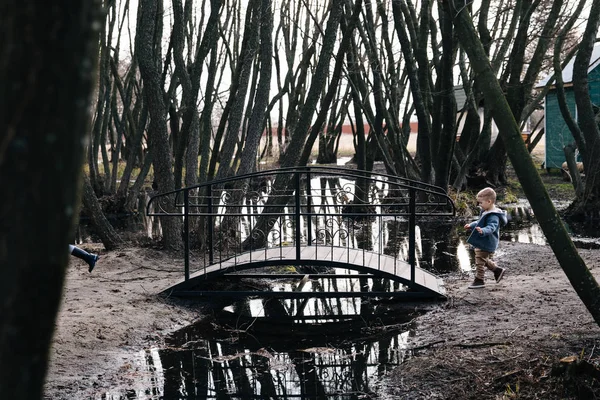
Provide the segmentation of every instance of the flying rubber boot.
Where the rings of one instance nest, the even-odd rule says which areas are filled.
[[[70,254],[78,258],[83,259],[87,264],[88,262],[89,267],[88,271],[91,273],[95,266],[95,265],[99,258],[99,256],[95,254],[89,253],[82,249],[72,245],[69,245]]]

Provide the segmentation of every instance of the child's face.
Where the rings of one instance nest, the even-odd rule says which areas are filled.
[[[491,199],[484,197],[478,196],[477,199],[478,205],[485,211],[489,211],[493,206],[493,202]]]

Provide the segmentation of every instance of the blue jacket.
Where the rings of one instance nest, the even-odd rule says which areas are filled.
[[[500,233],[500,227],[506,225],[507,221],[507,215],[505,211],[496,207],[486,212],[482,210],[478,220],[470,223],[471,233],[467,240],[467,242],[475,248],[494,253],[498,246]],[[474,229],[478,226],[482,228],[482,232],[481,234]]]

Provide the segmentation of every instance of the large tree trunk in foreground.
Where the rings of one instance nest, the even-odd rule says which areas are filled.
[[[470,14],[466,7],[455,11],[454,24],[461,45],[468,55],[485,98],[486,105],[491,107],[494,118],[506,147],[510,159],[521,184],[542,229],[558,261],[578,295],[592,315],[596,323],[600,325],[600,289],[593,276],[578,253],[551,200],[522,139],[519,128],[493,71],[483,46],[475,31]]]
[[[73,1],[37,2],[29,1],[4,1],[0,15],[0,151],[0,181],[3,185],[0,200],[0,359],[0,399],[41,399],[48,362],[48,355],[61,298],[65,271],[68,261],[68,243],[73,235],[79,208],[79,189],[84,153],[84,139],[89,129],[88,109],[92,78],[97,56],[98,34],[100,7],[99,1]]]

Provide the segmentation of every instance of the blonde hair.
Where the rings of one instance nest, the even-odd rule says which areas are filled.
[[[492,188],[488,187],[486,187],[478,192],[477,197],[478,198],[483,198],[487,200],[491,200],[494,204],[496,200],[496,193]]]

